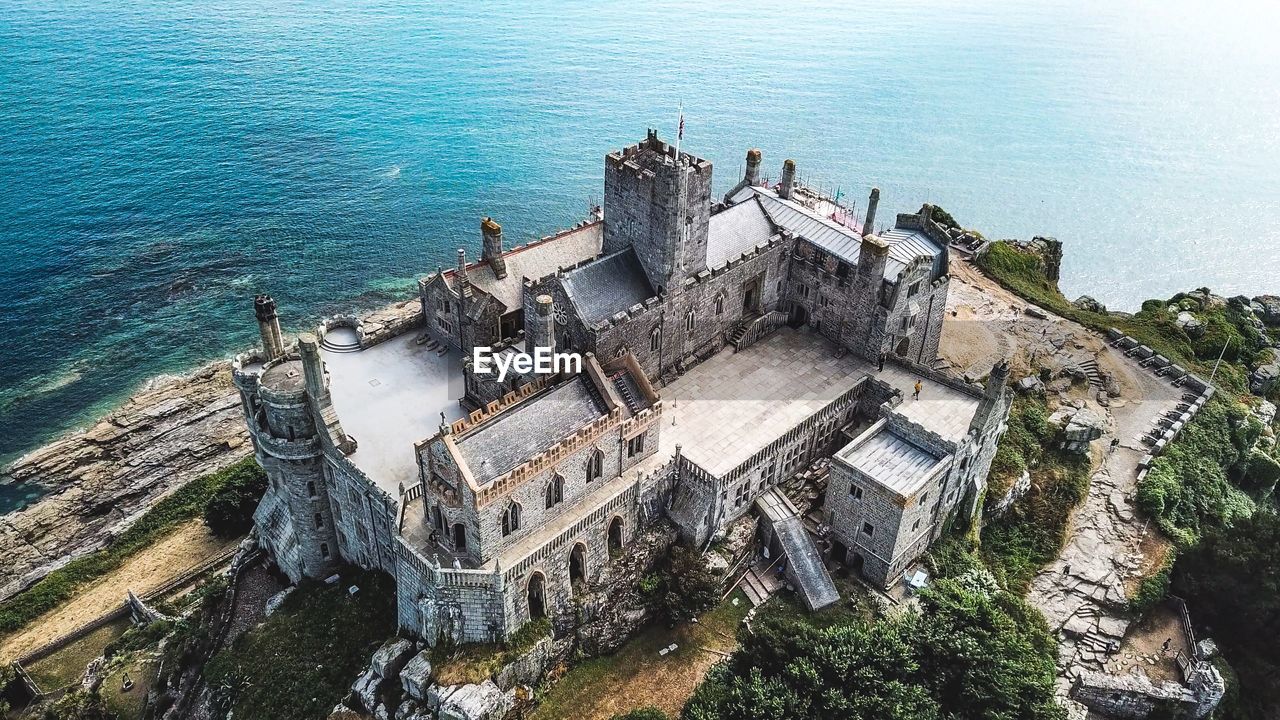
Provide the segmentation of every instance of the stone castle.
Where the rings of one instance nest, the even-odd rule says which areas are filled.
[[[948,244],[928,205],[876,232],[876,190],[859,227],[839,203],[799,183],[792,160],[772,187],[761,182],[761,152],[749,151],[744,176],[724,198],[712,197],[712,163],[671,147],[651,131],[643,142],[606,155],[604,206],[570,230],[508,250],[499,223],[484,218],[480,259],[433,273],[420,281],[421,316],[399,335],[346,318],[332,319],[287,345],[270,297],[255,301],[263,348],[237,357],[233,373],[257,454],[271,481],[255,517],[259,542],[291,580],[327,577],[343,562],[385,571],[396,579],[400,629],[427,642],[490,642],[508,637],[529,620],[572,612],[574,596],[603,582],[641,530],[665,517],[687,542],[703,548],[731,522],[758,508],[772,549],[787,555],[786,572],[811,608],[836,600],[826,564],[845,563],[875,584],[893,585],[947,526],[974,518],[1008,410],[1007,365],[997,365],[983,388],[934,372],[948,288]],[[482,375],[469,364],[473,347],[511,354],[540,347],[583,353],[583,371],[570,375]],[[777,486],[818,458],[832,457],[821,552]]]

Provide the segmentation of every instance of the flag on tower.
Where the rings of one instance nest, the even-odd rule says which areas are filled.
[[[678,132],[677,139],[681,141],[683,137],[684,123],[684,119],[682,110],[679,117]]]

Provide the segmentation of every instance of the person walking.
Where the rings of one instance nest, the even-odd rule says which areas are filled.
[[[922,389],[922,384],[920,380],[916,380],[914,387],[913,400],[919,400]]]

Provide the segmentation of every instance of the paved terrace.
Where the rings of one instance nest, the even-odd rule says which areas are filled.
[[[345,432],[356,439],[359,449],[348,458],[379,487],[396,498],[400,482],[407,488],[417,483],[418,476],[414,445],[438,432],[441,412],[451,422],[464,416],[458,401],[464,393],[460,359],[455,351],[442,355],[414,342],[414,332],[405,334],[362,351],[347,353],[322,351],[330,377],[330,393]]]
[[[948,438],[958,439],[964,436],[978,403],[977,399],[935,381],[921,378],[923,389],[919,400],[910,399],[917,376],[902,368],[888,364],[883,371],[850,354],[837,358],[829,341],[810,331],[782,328],[754,345],[736,353],[729,347],[658,391],[665,404],[658,457],[673,457],[677,443],[685,456],[715,476],[724,474],[870,376],[901,390],[905,398],[898,411],[909,419]]]

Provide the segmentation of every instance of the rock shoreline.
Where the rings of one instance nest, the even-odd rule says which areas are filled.
[[[240,410],[240,399],[231,379],[230,360],[219,360],[181,376],[165,375],[150,379],[124,403],[89,428],[73,431],[27,454],[0,471],[0,484],[37,485],[49,492],[28,507],[0,517],[0,599],[8,599],[75,558],[104,547],[155,502],[194,479],[227,466],[253,452]],[[389,305],[362,317],[366,345],[372,345],[416,327],[421,309],[416,299]]]

